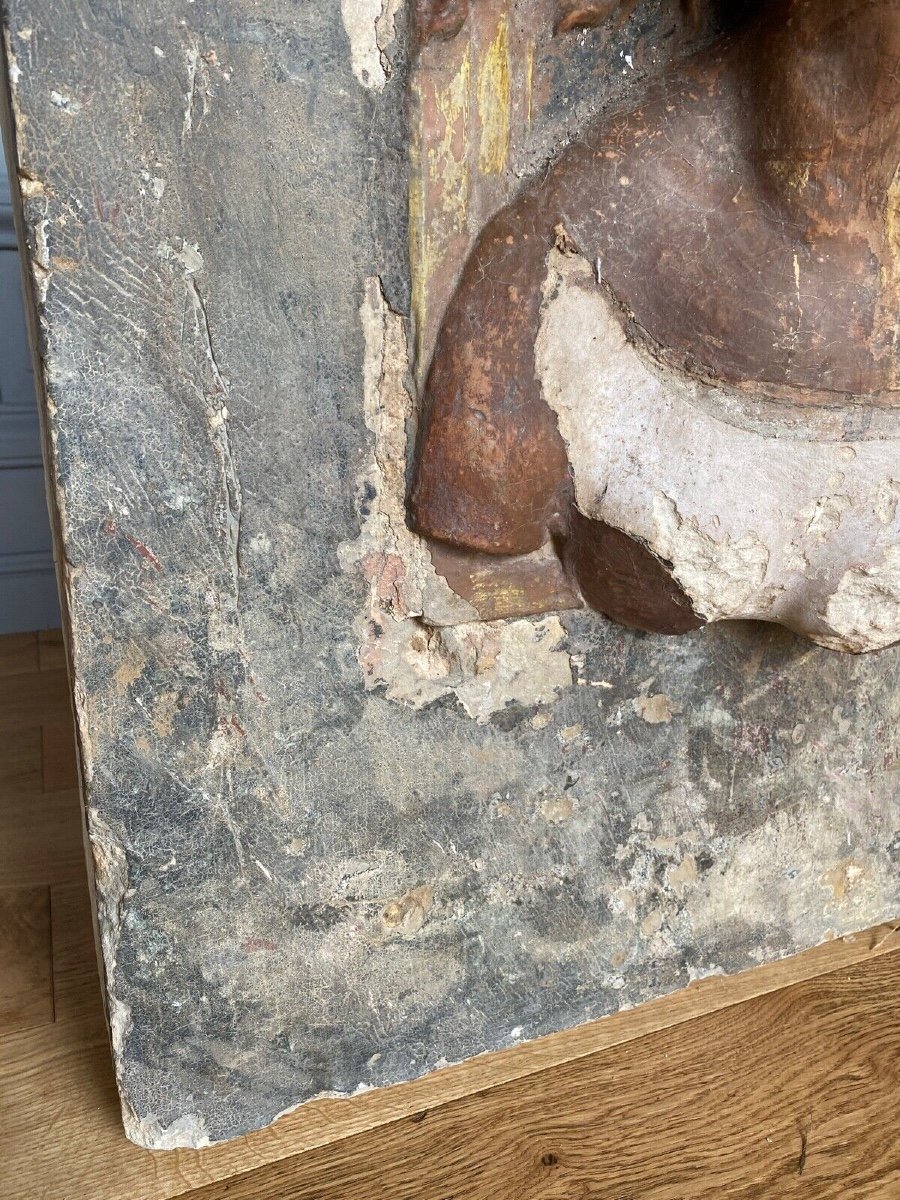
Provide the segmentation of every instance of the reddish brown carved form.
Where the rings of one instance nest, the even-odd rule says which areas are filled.
[[[414,529],[455,552],[494,556],[502,580],[505,556],[526,556],[552,543],[582,601],[629,626],[679,633],[703,623],[661,560],[640,544],[575,512],[567,451],[554,413],[544,400],[534,365],[548,255],[561,239],[596,267],[605,293],[621,309],[630,337],[666,369],[755,397],[782,402],[799,412],[853,406],[862,398],[871,410],[899,405],[898,342],[900,219],[895,212],[900,143],[900,0],[772,0],[748,26],[653,83],[639,109],[599,120],[483,229],[444,317],[427,381],[410,511]],[[601,20],[610,5],[560,4],[557,27],[586,23],[589,8]],[[541,611],[541,584],[532,585],[536,611]]]
[[[573,29],[596,27],[609,17],[620,6],[620,0],[557,0],[554,32],[563,33]]]
[[[413,8],[416,36],[422,46],[433,39],[449,38],[455,36],[462,28],[468,16],[468,0],[415,0]]]

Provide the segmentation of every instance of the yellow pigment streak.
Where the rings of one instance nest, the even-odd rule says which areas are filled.
[[[888,320],[893,322],[893,337],[894,359],[891,382],[894,389],[900,388],[900,169],[899,167],[888,190],[886,210],[886,232],[889,263],[884,272],[883,285],[887,295],[887,303],[893,311],[888,313]]]
[[[510,112],[511,98],[508,19],[504,14],[499,23],[497,32],[481,67],[478,85],[478,103],[481,131],[479,158],[479,169],[484,175],[500,174],[506,166],[510,144]]]
[[[416,374],[420,382],[427,365],[425,358],[430,286],[433,272],[441,266],[447,238],[467,228],[469,196],[469,173],[466,149],[468,133],[471,51],[467,44],[460,66],[446,86],[434,92],[433,103],[442,120],[435,129],[428,128],[424,118],[425,101],[418,81],[413,88],[415,118],[412,125],[409,197],[410,259]],[[454,149],[461,134],[461,150]]]

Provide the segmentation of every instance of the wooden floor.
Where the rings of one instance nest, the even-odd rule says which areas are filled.
[[[188,1195],[194,1200],[609,1200],[704,1200],[708,1197],[900,1200],[900,1002],[900,930],[885,926],[734,978],[706,980],[671,997],[526,1047],[492,1055],[385,1092],[306,1106],[259,1134],[201,1152],[148,1153],[129,1144],[122,1134],[101,1006],[91,926],[63,649],[58,633],[0,638],[0,1200],[155,1200]]]

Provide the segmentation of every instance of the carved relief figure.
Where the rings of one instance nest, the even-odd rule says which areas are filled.
[[[636,107],[596,119],[482,227],[439,326],[425,384],[410,506],[411,527],[428,539],[436,568],[486,619],[586,605],[629,627],[676,634],[717,619],[754,618],[779,622],[837,650],[876,650],[900,639],[900,0],[763,0],[729,34],[653,79]],[[457,39],[471,16],[464,0],[420,0],[415,12],[421,39]],[[551,13],[557,36],[610,19],[619,4],[568,1]]]

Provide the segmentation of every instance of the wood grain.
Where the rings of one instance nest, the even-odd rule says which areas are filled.
[[[17,1030],[38,1027],[51,1023],[54,1018],[50,891],[45,887],[0,889],[0,1002],[0,1035]]]
[[[41,791],[43,786],[42,755],[42,739],[40,727],[35,727],[18,731],[14,736],[2,739],[2,750],[0,750],[0,796],[14,796]],[[2,680],[0,687],[5,686],[6,680]]]
[[[784,1198],[896,1198],[900,1193],[900,1141],[896,1133],[896,1098],[900,1082],[900,952],[867,964],[826,975],[593,1056],[544,1071],[383,1128],[192,1193],[192,1200],[420,1200],[549,1200],[553,1197],[592,1200],[696,1200]]]
[[[65,669],[67,665],[62,629],[41,630],[37,635],[38,643],[38,655],[39,669],[43,671]]]
[[[78,791],[71,790],[31,794],[27,793],[4,797],[0,805],[0,878],[6,886],[31,886],[78,881],[84,879],[84,852]]]
[[[34,633],[3,635],[0,639],[0,678],[11,675],[37,671],[39,667],[38,635]]]
[[[78,883],[55,885],[51,889],[53,993],[56,1023],[85,1022],[102,1031],[105,1050],[105,1033],[101,1007],[102,997],[95,946],[90,897],[84,875]]]
[[[67,672],[61,668],[44,671],[14,673],[4,677],[3,685],[0,689],[0,732],[11,733],[33,728],[37,725],[72,721]]]
[[[43,726],[41,741],[41,758],[42,790],[48,792],[77,789],[78,783],[77,762],[73,724],[71,719],[66,721]]]

